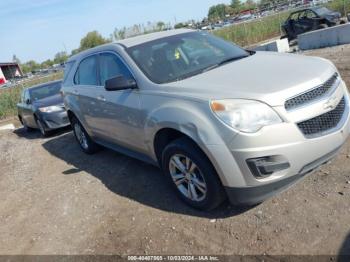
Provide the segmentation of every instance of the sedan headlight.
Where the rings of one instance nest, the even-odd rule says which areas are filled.
[[[283,122],[278,115],[272,108],[265,104],[257,101],[248,100],[240,99],[228,99],[226,100],[219,100],[211,101],[210,105],[212,110],[217,116],[221,120],[228,125],[236,130],[248,133],[254,133],[260,130],[262,127],[275,124]]]
[[[63,110],[62,107],[58,106],[47,106],[49,107],[45,107],[39,108],[39,111],[46,113],[58,112]]]

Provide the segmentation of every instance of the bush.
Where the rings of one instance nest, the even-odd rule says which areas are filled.
[[[327,6],[330,9],[334,11],[340,12],[343,15],[341,16],[346,16],[350,11],[350,0],[335,0],[333,1],[328,3]]]

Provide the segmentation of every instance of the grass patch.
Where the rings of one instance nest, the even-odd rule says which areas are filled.
[[[28,81],[22,83],[10,88],[4,89],[0,89],[0,119],[2,119],[13,116],[17,115],[17,104],[20,100],[20,96],[23,89],[39,84],[61,79],[63,78],[63,73],[61,72],[62,73],[53,74],[49,76],[38,78],[32,79]]]
[[[223,38],[227,40],[235,43],[241,46],[249,46],[266,40],[271,38],[276,37],[281,35],[281,26],[288,17],[291,12],[284,12],[282,13],[262,18],[249,22],[233,25],[229,27],[217,30],[213,32],[215,35]]]

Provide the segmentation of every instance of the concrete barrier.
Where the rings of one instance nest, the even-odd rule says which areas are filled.
[[[8,124],[6,125],[0,126],[0,131],[5,130],[14,130],[15,128],[16,127],[12,124]]]
[[[287,39],[281,39],[277,40],[265,43],[253,48],[253,50],[258,51],[263,51],[282,52],[289,52],[290,50],[289,44]]]
[[[306,33],[302,34],[298,36],[298,41],[299,49],[304,50],[321,48],[328,47],[345,44],[350,44],[350,23],[346,24],[340,25],[332,27]]]

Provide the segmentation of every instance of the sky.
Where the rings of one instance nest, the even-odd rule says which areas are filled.
[[[109,37],[115,28],[129,27],[135,24],[147,24],[148,21],[153,22],[161,21],[174,23],[175,19],[179,22],[191,19],[200,20],[207,15],[209,7],[215,4],[231,2],[223,0],[0,0],[0,62],[12,61],[13,54],[23,62],[33,60],[40,62],[49,59],[53,59],[56,53],[62,51],[70,52],[79,47],[80,39],[90,31],[97,30],[105,37]]]

